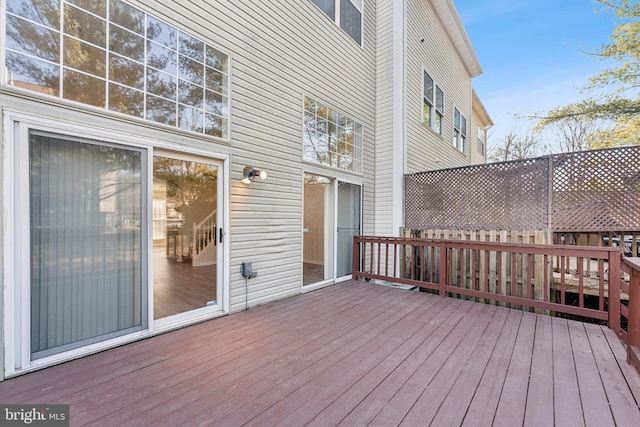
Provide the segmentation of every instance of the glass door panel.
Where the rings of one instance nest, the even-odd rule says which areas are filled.
[[[361,189],[360,185],[351,184],[343,182],[338,182],[338,198],[337,221],[337,277],[349,276],[352,272],[352,263],[353,237],[361,234]]]
[[[145,220],[142,198],[143,168],[143,152],[102,145],[67,140],[57,137],[30,134],[29,159],[30,171],[31,309],[31,360],[37,359],[146,328],[146,293],[142,291],[146,280],[146,245],[142,245]]]
[[[154,155],[153,168],[153,267],[154,319],[160,319],[217,304],[218,292],[217,285],[218,265],[217,261],[219,250],[218,237],[218,192],[219,166],[206,160],[188,160]]]
[[[304,213],[303,246],[303,286],[334,278],[333,267],[333,198],[332,181],[327,178],[310,174],[305,174],[304,181]]]

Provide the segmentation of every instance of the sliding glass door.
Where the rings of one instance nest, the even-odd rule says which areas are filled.
[[[129,333],[146,327],[146,293],[143,286],[146,282],[145,215],[143,197],[144,156],[142,151],[110,145],[90,143],[33,133],[30,136],[29,166],[30,170],[30,234],[31,356],[32,360]]]
[[[351,274],[353,240],[353,236],[361,234],[361,186],[321,176],[310,174],[304,174],[304,215],[303,238],[303,286],[314,285],[328,283]]]
[[[337,228],[337,277],[342,277],[352,274],[353,242],[353,237],[361,234],[361,186],[359,185],[342,182],[338,182]]]

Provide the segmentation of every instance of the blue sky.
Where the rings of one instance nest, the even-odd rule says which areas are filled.
[[[583,52],[589,52],[607,43],[615,24],[615,17],[591,0],[453,0],[483,68],[483,74],[473,79],[473,85],[496,125],[490,134],[489,146],[512,127],[522,130],[532,127],[530,121],[513,119],[512,114],[529,115],[546,111],[583,98],[579,92],[598,71],[611,65]]]

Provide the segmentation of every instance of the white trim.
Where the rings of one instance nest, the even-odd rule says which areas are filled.
[[[16,339],[14,317],[15,319],[15,302],[14,287],[8,285],[15,283],[15,268],[13,261],[15,238],[15,205],[7,202],[15,199],[15,181],[6,178],[14,175],[14,147],[13,132],[9,131],[12,122],[4,114],[3,121],[2,145],[3,149],[3,167],[4,175],[2,181],[3,195],[2,208],[3,226],[2,230],[3,238],[3,287],[2,291],[3,301],[2,319],[3,329],[3,340],[2,344],[4,357],[0,363],[4,372],[15,370],[15,351],[9,351],[7,343],[15,343]]]
[[[0,34],[2,34],[2,37],[0,37],[0,86],[8,84],[9,78],[7,74],[6,61],[6,55],[5,51],[6,41],[6,8],[7,2],[3,0],[0,4]]]
[[[406,39],[407,29],[406,25],[407,19],[407,5],[405,1],[393,1],[392,47],[393,62],[392,69],[393,81],[392,112],[393,116],[392,147],[393,156],[392,165],[392,219],[391,223],[392,235],[397,236],[404,221],[403,212],[403,179],[406,168],[406,134],[407,130],[406,113],[406,80],[407,54]]]
[[[468,73],[473,77],[480,75],[483,71],[474,49],[454,4],[453,0],[431,0],[434,9],[446,31],[463,63]]]

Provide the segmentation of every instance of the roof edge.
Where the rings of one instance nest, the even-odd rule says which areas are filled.
[[[452,0],[430,0],[437,14],[455,47],[471,77],[475,77],[483,73],[481,65],[456,8]]]

